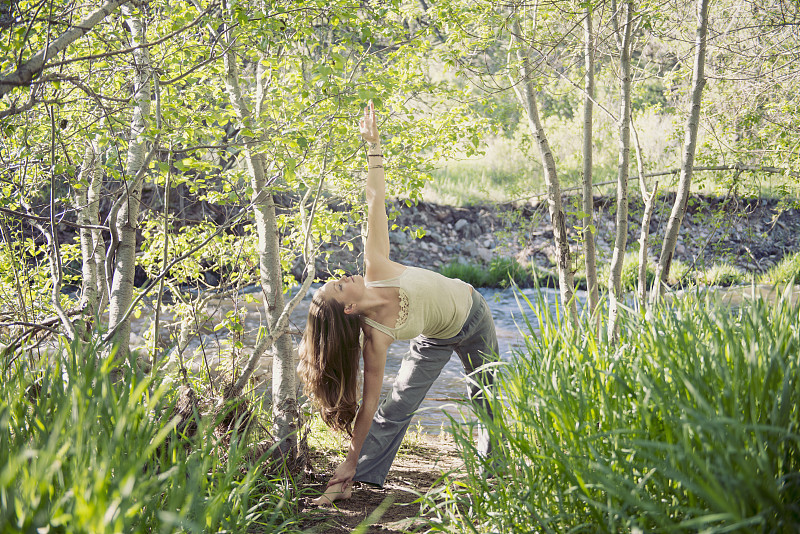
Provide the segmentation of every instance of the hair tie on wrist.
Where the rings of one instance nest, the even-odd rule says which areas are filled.
[[[369,154],[368,152],[367,156],[370,157],[383,157],[383,155],[382,153],[378,154]]]
[[[383,165],[377,165],[373,166],[369,166],[368,169],[374,169],[383,168]]]

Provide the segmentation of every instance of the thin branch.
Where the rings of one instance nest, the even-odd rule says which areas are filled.
[[[55,104],[58,102],[54,100],[47,100],[37,101],[32,92],[28,102],[17,108],[16,102],[9,108],[0,112],[0,120],[10,116],[16,115],[30,110],[38,103],[42,103],[48,105]]]
[[[145,43],[124,49],[117,50],[85,56],[76,57],[46,65],[44,68],[50,68],[57,67],[80,61],[85,61],[105,58],[119,55],[128,54],[140,49],[149,49],[169,40],[175,36],[180,34],[201,22],[203,16],[209,13],[217,4],[212,3],[209,7],[198,15],[195,19],[185,26],[178,29],[154,41]],[[122,0],[119,5],[127,2],[129,0]]]
[[[130,0],[109,0],[106,4],[95,11],[77,25],[68,30],[10,74],[0,78],[0,97],[18,87],[27,85],[38,75],[43,71],[49,58],[54,57],[64,50],[73,42],[87,33],[96,25],[120,6],[124,4]]]
[[[56,335],[60,333],[59,331],[52,327],[44,324],[28,322],[26,321],[13,321],[11,322],[0,322],[0,327],[8,327],[25,326],[33,328],[38,329],[46,330]]]
[[[0,212],[22,219],[26,219],[37,222],[45,223],[49,223],[50,218],[33,215],[2,207],[0,207]],[[109,227],[100,225],[85,225],[67,221],[62,219],[58,223],[68,226],[80,229],[92,229],[109,231]]]
[[[103,343],[106,343],[112,339],[117,330],[121,325],[130,315],[139,303],[150,290],[154,287],[155,283],[159,281],[168,274],[173,267],[202,248],[223,231],[234,224],[249,211],[250,204],[240,210],[238,214],[236,215],[225,224],[218,227],[216,231],[196,246],[192,248],[165,266],[162,270],[141,292],[133,301],[114,327],[103,337]]]
[[[169,214],[170,194],[172,173],[171,166],[165,181],[164,202],[164,218],[163,233],[164,237],[163,258],[162,265],[166,266],[168,262],[169,242]],[[160,318],[162,301],[164,291],[164,276],[159,280],[159,287],[157,295],[154,324],[153,345],[153,353],[155,356],[158,345],[159,339]]]
[[[212,62],[224,57],[224,54],[227,53],[229,48],[233,46],[233,43],[229,43],[228,47],[223,50],[223,54],[217,55],[211,54],[210,57],[193,66],[188,70],[168,80],[159,80],[160,85],[170,85],[182,79],[195,71]],[[219,39],[219,34],[214,34],[212,43],[210,45],[210,49],[213,49]]]
[[[57,77],[58,81],[65,81],[74,85],[96,100],[101,99],[119,103],[126,104],[130,102],[132,97],[120,98],[107,96],[97,92],[76,77],[73,76]]]

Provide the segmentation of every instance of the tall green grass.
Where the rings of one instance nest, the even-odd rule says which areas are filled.
[[[785,301],[771,304],[758,301],[744,308],[724,309],[702,301],[685,300],[671,308],[658,310],[650,323],[629,317],[622,321],[619,345],[611,346],[586,324],[572,331],[549,314],[547,306],[534,307],[543,328],[536,332],[530,325],[523,350],[500,372],[492,399],[495,421],[484,420],[497,440],[496,454],[489,459],[478,458],[467,426],[453,424],[453,432],[465,456],[467,476],[426,497],[427,511],[433,531],[459,532],[800,532],[800,326],[798,306]]]
[[[94,350],[84,351],[67,346],[51,357],[3,359],[0,390],[0,532],[293,532],[296,513],[290,499],[291,479],[268,475],[259,451],[254,451],[238,424],[226,432],[219,423],[231,413],[201,418],[189,409],[189,424],[182,424],[174,417],[177,399],[176,389],[170,381],[117,368],[112,358],[103,358]]]

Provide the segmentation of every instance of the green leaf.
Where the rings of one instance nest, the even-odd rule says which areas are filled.
[[[296,174],[295,170],[296,168],[296,162],[292,157],[286,161],[286,165],[284,171],[284,177],[287,182],[295,180]]]

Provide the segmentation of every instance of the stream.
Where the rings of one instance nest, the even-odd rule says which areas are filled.
[[[536,316],[522,296],[534,303],[540,298],[548,304],[554,314],[558,292],[550,289],[524,289],[520,290],[479,288],[491,309],[496,327],[501,360],[509,361],[513,351],[523,343],[523,337],[519,330],[526,331],[525,316],[530,321],[533,329],[539,328]],[[437,434],[449,425],[447,413],[459,420],[463,416],[472,417],[471,412],[462,408],[461,403],[466,397],[466,385],[462,366],[459,357],[454,353],[427,395],[411,425],[412,429],[418,427],[431,434]],[[195,372],[205,373],[208,368],[217,383],[220,374],[231,367],[230,355],[232,336],[226,328],[215,331],[211,327],[205,329],[202,335],[193,339],[184,355],[189,368]],[[212,314],[211,324],[218,323],[225,314],[238,311],[243,320],[242,346],[240,366],[251,353],[256,341],[256,335],[263,320],[263,307],[259,298],[257,303],[235,302],[229,299],[222,299],[212,302],[206,310]],[[387,356],[383,388],[384,395],[391,388],[404,355],[409,351],[409,341],[397,341],[390,346]],[[295,347],[299,341],[299,334],[304,329],[308,307],[313,293],[320,286],[314,286],[292,314],[290,330],[294,332]],[[254,376],[255,392],[267,394],[270,390],[271,368],[271,356],[262,357]],[[146,329],[148,320],[144,318],[132,324],[132,346],[142,342],[138,333]],[[585,299],[585,292],[578,292],[579,309]]]
[[[500,360],[509,361],[515,352],[522,352],[524,340],[522,333],[527,331],[526,318],[535,334],[538,330],[537,316],[525,299],[534,304],[540,299],[548,304],[552,314],[556,314],[557,291],[550,289],[503,289],[481,288],[480,292],[485,298],[492,312],[499,344]],[[462,416],[473,418],[469,410],[463,410],[462,402],[466,397],[466,383],[459,358],[454,353],[437,380],[429,391],[412,424],[412,429],[418,427],[432,435],[449,426],[448,414],[459,421]],[[200,336],[195,336],[184,354],[186,364],[193,372],[205,374],[208,369],[216,385],[220,384],[220,374],[231,368],[231,348],[234,337],[226,328],[215,330],[207,324]],[[221,299],[209,304],[206,311],[212,316],[210,325],[220,322],[226,314],[238,312],[243,321],[241,357],[237,365],[243,365],[253,350],[258,330],[264,320],[260,294],[253,294],[258,297],[257,302],[246,303],[242,298],[235,302],[229,299]],[[774,301],[777,297],[776,288],[761,285],[724,288],[705,288],[698,291],[709,292],[721,304],[731,307],[741,306],[744,302],[756,298]],[[391,344],[387,357],[383,388],[384,394],[390,390],[404,356],[409,350],[409,341],[399,341]],[[309,303],[313,294],[320,286],[316,284],[293,312],[290,327],[296,347],[304,327]],[[253,376],[255,394],[268,394],[271,389],[271,356],[264,356]],[[132,321],[131,347],[145,344],[141,334],[149,328],[153,317],[144,317]],[[800,300],[800,286],[795,286],[788,291],[780,291],[793,302]],[[586,302],[585,291],[576,291],[579,312]],[[679,291],[672,295],[676,297],[685,292]],[[687,292],[693,293],[699,290],[695,289]],[[170,364],[178,365],[174,360]]]

